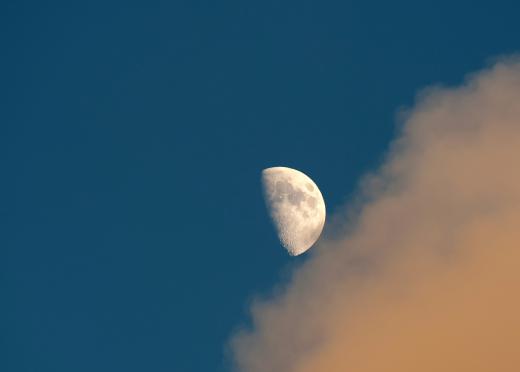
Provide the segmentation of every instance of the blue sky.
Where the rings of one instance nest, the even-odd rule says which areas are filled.
[[[0,10],[2,43],[2,116],[0,131],[3,170],[0,236],[0,286],[2,290],[0,370],[8,372],[44,371],[231,371],[224,352],[232,332],[248,322],[248,305],[253,297],[270,292],[304,257],[290,258],[279,245],[264,208],[259,179],[262,168],[279,165],[297,168],[310,175],[320,186],[330,213],[338,209],[354,191],[360,176],[378,165],[395,133],[395,112],[412,103],[417,91],[432,84],[457,84],[466,74],[487,65],[491,58],[520,50],[519,6],[505,1],[416,2],[280,1],[229,2],[181,1],[53,3],[5,2]]]

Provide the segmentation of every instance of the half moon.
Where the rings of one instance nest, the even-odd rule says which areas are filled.
[[[284,167],[273,167],[262,170],[262,183],[265,201],[274,225],[281,243],[287,250],[290,255],[294,256],[299,255],[309,249],[317,240],[321,234],[325,221],[326,212],[324,200],[318,187],[307,175],[297,170]]]

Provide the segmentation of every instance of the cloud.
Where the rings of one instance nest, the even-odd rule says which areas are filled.
[[[364,179],[360,187],[361,202],[355,219],[349,221],[339,238],[323,240],[306,263],[296,271],[283,291],[272,298],[251,305],[253,328],[240,331],[231,339],[231,350],[238,370],[245,372],[403,372],[520,371],[520,61],[509,59],[497,63],[489,69],[470,76],[464,85],[456,88],[432,88],[420,94],[415,107],[404,113],[401,134],[392,145],[386,160],[378,171]]]

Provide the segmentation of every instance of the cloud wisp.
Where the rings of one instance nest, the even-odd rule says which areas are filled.
[[[422,93],[415,106],[406,113],[401,133],[392,145],[386,160],[379,170],[365,179],[359,188],[363,201],[355,218],[339,238],[323,240],[306,263],[296,271],[282,293],[252,305],[253,328],[240,331],[231,339],[231,348],[237,371],[245,372],[407,372],[462,372],[517,372],[520,367],[520,61],[511,59],[499,62],[490,68],[473,75],[460,87],[430,89]]]

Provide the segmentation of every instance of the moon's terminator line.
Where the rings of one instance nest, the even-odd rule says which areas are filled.
[[[273,167],[262,170],[262,182],[265,201],[282,245],[286,248],[289,254],[295,256],[304,252],[312,246],[320,236],[324,225],[326,213],[324,200],[320,191],[315,183],[305,174],[294,169],[283,167]]]

